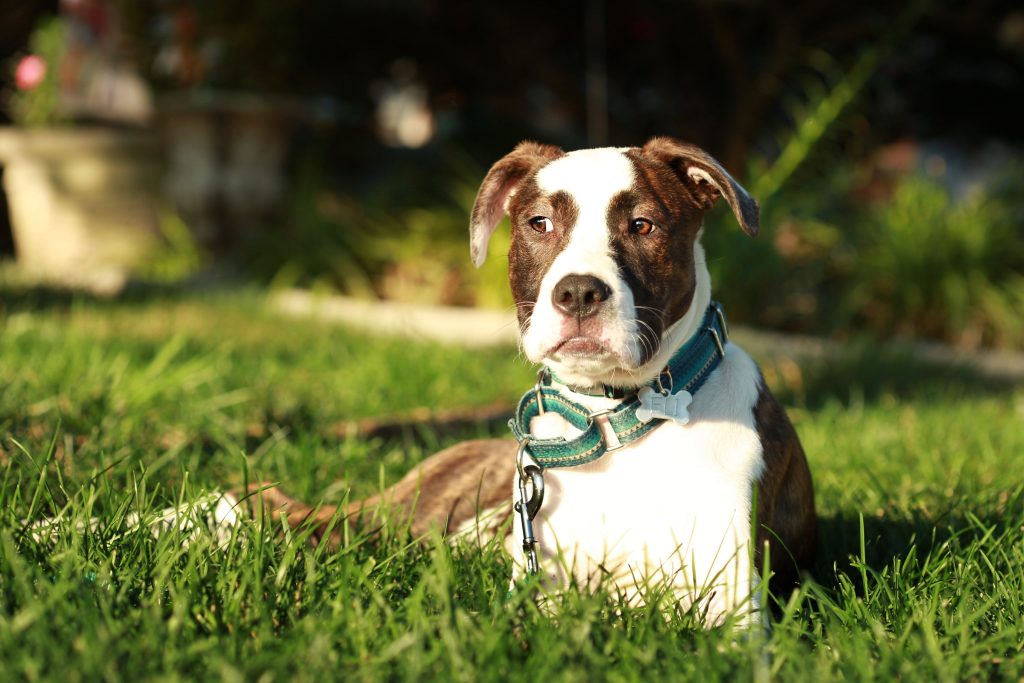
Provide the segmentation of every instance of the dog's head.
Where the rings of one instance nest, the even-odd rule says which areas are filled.
[[[510,282],[518,310],[524,352],[531,361],[548,365],[567,383],[583,385],[639,386],[655,376],[675,350],[696,330],[710,301],[710,283],[699,238],[704,214],[720,196],[727,200],[744,231],[756,236],[759,223],[758,204],[712,157],[696,146],[666,138],[654,138],[641,148],[602,148],[566,153],[555,147],[525,142],[491,168],[477,194],[470,225],[471,255],[478,267],[484,261],[489,238],[505,212],[511,217]]]

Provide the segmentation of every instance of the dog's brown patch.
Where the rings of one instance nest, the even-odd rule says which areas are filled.
[[[503,506],[511,507],[511,496],[515,465],[516,441],[509,439],[469,440],[448,448],[429,458],[384,492],[349,504],[341,515],[337,505],[308,506],[265,483],[250,486],[246,500],[253,515],[266,515],[275,520],[284,518],[293,529],[310,522],[315,526],[312,537],[314,543],[327,542],[332,548],[340,545],[344,524],[357,521],[365,528],[372,524],[378,512],[388,512],[390,521],[400,524],[407,522],[414,537],[420,537],[433,531],[445,533],[456,530],[475,519],[479,512]],[[330,522],[337,517],[340,522],[330,529]],[[491,527],[501,523],[502,519],[491,520]]]
[[[536,183],[536,170],[518,188],[510,203],[511,239],[509,255],[509,280],[521,328],[525,329],[539,294],[540,284],[556,257],[562,252],[569,241],[578,219],[579,208],[570,194],[562,190],[547,195]],[[555,229],[549,233],[538,233],[529,224],[529,220],[537,215],[551,218]]]
[[[694,246],[702,223],[705,207],[680,178],[663,160],[650,156],[639,148],[626,152],[633,165],[635,178],[633,186],[612,199],[607,212],[608,232],[614,258],[622,276],[632,294],[645,354],[641,362],[645,362],[659,349],[663,330],[680,319],[691,306],[696,284],[694,256]],[[647,235],[639,235],[632,231],[631,224],[635,218],[649,219],[656,227]]]
[[[665,137],[653,137],[645,145],[640,152],[645,156],[659,160],[675,173],[680,182],[687,188],[687,197],[696,201],[703,211],[710,209],[718,198],[724,196],[742,229],[753,237],[759,233],[759,204],[725,170],[719,163],[704,150],[687,142]],[[696,168],[714,183],[710,185],[703,177],[690,175]]]
[[[762,378],[757,405],[754,409],[755,424],[762,445],[765,470],[758,483],[757,534],[756,562],[758,569],[762,567],[762,550],[766,541],[770,547],[771,589],[777,596],[785,596],[798,584],[801,572],[809,571],[814,558],[817,536],[817,524],[811,475],[805,455],[796,433],[785,411],[765,385]]]
[[[471,256],[476,264],[482,263],[487,242],[503,216],[510,199],[527,177],[535,176],[537,170],[552,160],[565,154],[562,150],[553,146],[524,141],[510,153],[494,164],[488,172],[476,196],[471,214],[470,229]]]

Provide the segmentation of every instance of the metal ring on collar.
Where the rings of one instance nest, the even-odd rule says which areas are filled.
[[[537,374],[537,379],[534,388],[538,406],[538,414],[541,415],[545,414],[546,410],[543,402],[542,385],[545,380],[548,379],[548,370],[546,367],[542,367]]]
[[[528,479],[529,475],[526,470],[530,467],[534,467],[538,469],[542,469],[540,463],[528,452],[528,438],[523,438],[519,443],[518,449],[516,455],[516,461],[517,473],[521,479]]]
[[[673,393],[674,389],[674,379],[668,365],[657,375],[656,379],[660,392],[665,395]],[[661,378],[663,375],[667,375],[669,380],[669,389],[665,388]]]

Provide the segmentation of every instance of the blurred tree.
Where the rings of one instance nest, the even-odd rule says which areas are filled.
[[[587,75],[597,64],[605,74],[606,97],[598,97],[591,77],[591,120],[595,102],[607,101],[607,138],[612,144],[632,143],[652,134],[673,134],[702,143],[732,168],[741,168],[755,146],[771,156],[771,133],[787,120],[786,101],[803,95],[807,80],[820,79],[824,70],[843,68],[887,31],[895,10],[888,0],[866,0],[855,7],[805,0],[788,2],[704,0],[677,3],[665,0],[480,3],[463,0],[301,0],[289,4],[270,0],[150,0],[121,2],[134,19],[141,58],[160,87],[199,86],[333,97],[355,128],[373,128],[373,85],[386,79],[396,60],[415,64],[439,120],[439,135],[457,134],[461,142],[488,159],[523,136],[539,137],[571,147],[587,144]],[[1024,98],[1019,97],[1024,79],[1020,35],[1011,28],[1022,19],[1011,1],[963,4],[936,2],[882,70],[863,111],[872,135],[882,140],[900,136],[964,133],[1019,139]],[[186,75],[187,58],[167,59],[172,47],[200,64]]]

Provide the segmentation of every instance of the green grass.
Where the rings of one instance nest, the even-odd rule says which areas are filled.
[[[556,618],[539,612],[523,592],[505,600],[508,563],[496,547],[414,545],[399,526],[387,526],[377,539],[352,534],[337,553],[308,545],[303,535],[248,524],[224,542],[211,533],[169,532],[155,538],[144,529],[128,529],[126,514],[151,511],[256,477],[282,481],[292,493],[313,501],[365,494],[396,478],[433,449],[487,430],[443,437],[423,430],[392,439],[342,440],[333,425],[355,417],[400,414],[421,406],[460,407],[515,400],[533,373],[511,350],[464,351],[386,339],[268,313],[257,294],[202,295],[140,290],[115,303],[76,299],[45,291],[0,289],[0,670],[5,680],[301,680],[350,679],[533,680],[818,680],[823,679],[1020,680],[1024,670],[1024,389],[986,384],[963,372],[919,365],[910,359],[863,349],[840,362],[793,368],[774,358],[761,359],[789,407],[811,461],[822,525],[822,550],[814,581],[787,599],[768,637],[695,629],[695,617],[664,604],[642,608],[623,606],[607,593],[563,595]],[[70,521],[51,539],[33,540],[22,521],[61,513]],[[99,517],[96,529],[74,524]]]

